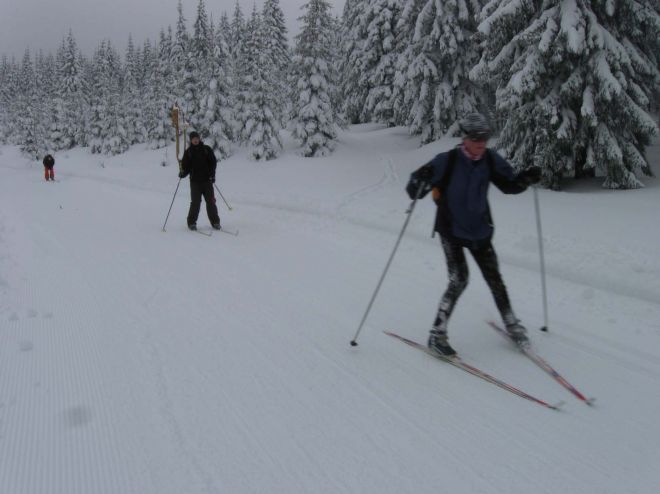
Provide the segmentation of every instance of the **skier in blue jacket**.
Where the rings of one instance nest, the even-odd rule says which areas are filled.
[[[494,230],[487,198],[489,183],[493,183],[505,194],[517,194],[526,190],[528,186],[537,183],[541,177],[541,170],[537,167],[531,167],[516,174],[510,164],[496,152],[486,147],[491,134],[490,128],[484,116],[475,112],[465,117],[461,123],[463,142],[453,150],[438,155],[411,175],[407,190],[410,198],[423,197],[430,192],[437,205],[435,229],[439,234],[447,262],[449,283],[440,303],[428,340],[429,348],[445,356],[453,356],[457,353],[448,343],[447,325],[455,304],[468,283],[468,269],[464,249],[468,250],[476,262],[493,295],[507,331],[518,344],[528,345],[526,330],[512,310],[508,294],[500,273],[496,254],[491,241]]]

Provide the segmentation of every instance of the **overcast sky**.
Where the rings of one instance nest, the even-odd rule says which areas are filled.
[[[27,46],[34,52],[40,49],[54,54],[63,37],[72,29],[79,47],[88,57],[102,39],[111,39],[117,48],[124,51],[129,33],[133,35],[134,42],[141,44],[147,38],[157,42],[160,27],[175,26],[177,18],[177,0],[0,0],[0,55],[16,56],[20,60]],[[290,36],[297,34],[300,9],[308,0],[279,0],[285,16]],[[207,11],[216,21],[224,10],[231,16],[236,0],[205,0]],[[194,21],[198,0],[183,0],[184,15],[190,29]],[[245,14],[251,14],[254,0],[238,0]],[[340,14],[345,0],[330,0],[336,14]],[[263,0],[255,0],[258,8],[263,4]]]

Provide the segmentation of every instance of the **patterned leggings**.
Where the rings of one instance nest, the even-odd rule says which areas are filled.
[[[439,305],[438,312],[433,326],[438,328],[442,325],[446,329],[446,323],[450,316],[458,299],[468,284],[469,273],[465,255],[463,248],[468,249],[479,267],[493,295],[497,307],[504,321],[508,324],[517,321],[512,311],[508,294],[500,273],[496,254],[491,242],[480,248],[464,247],[455,241],[441,236],[441,241],[447,262],[449,283]]]

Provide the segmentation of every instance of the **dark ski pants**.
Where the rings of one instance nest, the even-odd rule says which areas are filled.
[[[496,254],[491,242],[479,247],[465,247],[453,239],[441,236],[440,240],[445,254],[448,270],[449,284],[440,302],[434,325],[435,329],[442,326],[446,327],[446,323],[450,316],[458,299],[468,284],[469,272],[464,250],[468,249],[481,271],[484,278],[490,289],[503,320],[506,324],[513,323],[516,319],[512,311],[508,294],[500,273]]]
[[[46,165],[45,170],[45,180],[54,180],[54,168],[52,167],[47,167]]]
[[[220,221],[214,195],[213,185],[210,181],[202,182],[195,182],[191,180],[190,182],[191,192],[191,201],[187,221],[188,225],[196,224],[199,215],[201,204],[201,200],[203,195],[206,205],[206,209],[209,220],[212,225],[220,224]]]

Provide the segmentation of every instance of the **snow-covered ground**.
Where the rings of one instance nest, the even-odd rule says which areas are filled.
[[[490,197],[497,228],[495,243],[515,309],[530,329],[536,349],[582,391],[598,400],[593,409],[578,401],[486,326],[484,320],[497,317],[494,305],[476,266],[450,325],[451,341],[467,361],[547,401],[566,401],[563,412],[546,410],[382,335],[385,328],[424,342],[447,277],[438,240],[429,238],[434,211],[431,200],[420,202],[355,349],[349,345],[403,223],[409,202],[403,190],[410,171],[455,142],[448,139],[422,148],[402,130],[360,125],[343,134],[335,155],[320,160],[296,157],[291,141],[281,159],[266,163],[250,162],[243,151],[220,165],[217,183],[234,210],[229,213],[218,198],[223,225],[240,231],[238,238],[216,232],[209,237],[187,231],[188,181],[182,181],[165,233],[161,229],[178,179],[170,150],[170,166],[160,166],[165,152],[136,148],[118,157],[100,157],[79,149],[56,155],[56,183],[44,182],[41,164],[25,161],[14,147],[0,147],[0,494],[386,493],[653,493],[660,484],[660,271],[660,179],[647,179],[643,191],[602,191],[597,180],[570,186],[561,192],[540,191],[548,274],[550,333],[541,333],[542,311],[533,193],[507,197],[492,187]],[[203,206],[198,225],[209,229]],[[660,148],[650,150],[657,170]]]

